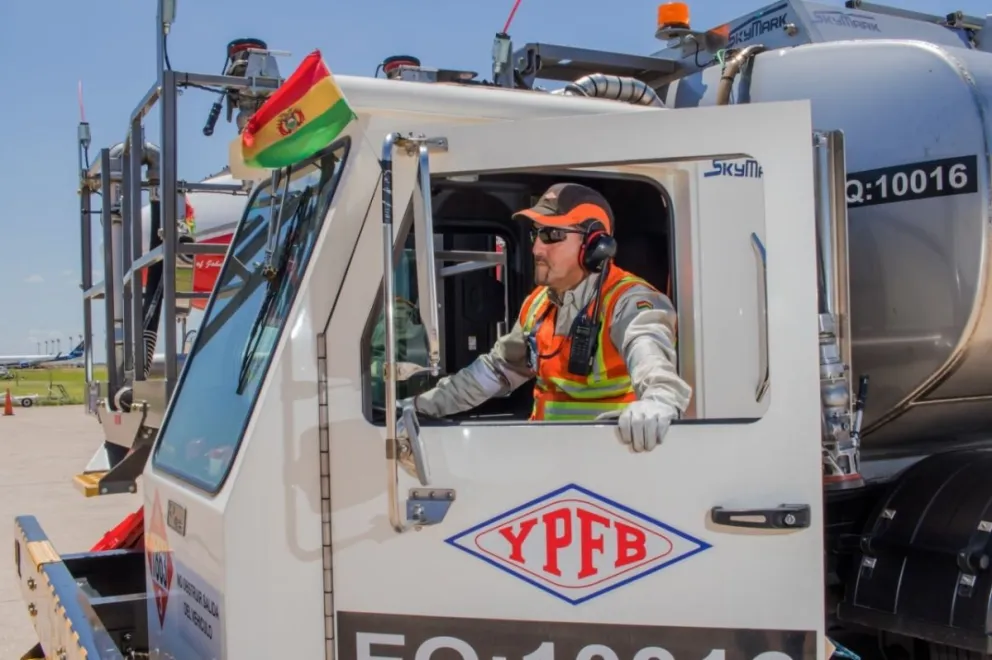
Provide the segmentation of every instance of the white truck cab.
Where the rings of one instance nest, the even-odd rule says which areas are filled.
[[[806,102],[669,111],[591,99],[340,77],[340,85],[361,119],[317,158],[293,168],[285,201],[273,203],[268,181],[255,188],[144,474],[149,575],[149,646],[167,657],[298,657],[629,658],[812,657],[821,653],[824,612],[813,129]],[[452,420],[421,420],[413,438],[394,439],[396,390],[412,394],[432,384],[431,356],[443,375],[465,366],[511,324],[533,283],[527,228],[509,217],[555,181],[580,180],[605,192],[617,216],[618,262],[669,292],[679,310],[679,372],[694,387],[693,405],[656,452],[636,456],[618,441],[615,424],[530,423],[530,386]],[[717,201],[699,199],[699,183],[713,159],[754,159],[764,171],[760,194]],[[287,258],[287,269],[269,284],[257,274],[269,215],[284,204],[277,254]],[[790,523],[754,523],[726,512],[780,510]],[[411,362],[422,369],[401,383],[382,374],[409,373]],[[383,316],[383,294],[397,303]]]

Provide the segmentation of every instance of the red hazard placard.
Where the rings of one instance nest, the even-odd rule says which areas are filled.
[[[174,572],[171,550],[169,546],[163,514],[158,492],[155,491],[153,506],[145,541],[145,552],[152,584],[154,599],[160,627],[164,626],[165,619]]]

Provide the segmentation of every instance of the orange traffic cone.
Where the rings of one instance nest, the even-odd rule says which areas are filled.
[[[5,398],[4,411],[3,416],[14,416],[13,407],[11,393],[9,388],[7,388]]]

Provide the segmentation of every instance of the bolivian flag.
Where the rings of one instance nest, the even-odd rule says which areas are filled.
[[[342,132],[355,116],[323,60],[319,50],[315,50],[307,56],[296,70],[259,108],[246,124],[241,135],[241,147],[243,160],[249,167],[278,169],[306,159],[323,149]]]

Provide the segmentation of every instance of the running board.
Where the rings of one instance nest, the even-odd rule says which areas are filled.
[[[100,481],[110,472],[106,471],[100,471],[96,472],[86,472],[76,475],[73,479],[74,486],[87,498],[99,495]]]
[[[106,441],[97,451],[84,471],[73,478],[73,485],[87,498],[95,496],[137,492],[136,480],[142,474],[153,444],[153,437],[149,433],[148,436],[140,436],[129,451],[125,450],[118,445]]]
[[[74,486],[86,497],[137,492],[136,481],[143,471],[157,432],[155,424],[159,419],[150,419],[149,406],[143,401],[133,404],[130,412],[109,411],[105,399],[101,401],[96,413],[104,429],[106,438],[82,472],[73,478]]]

